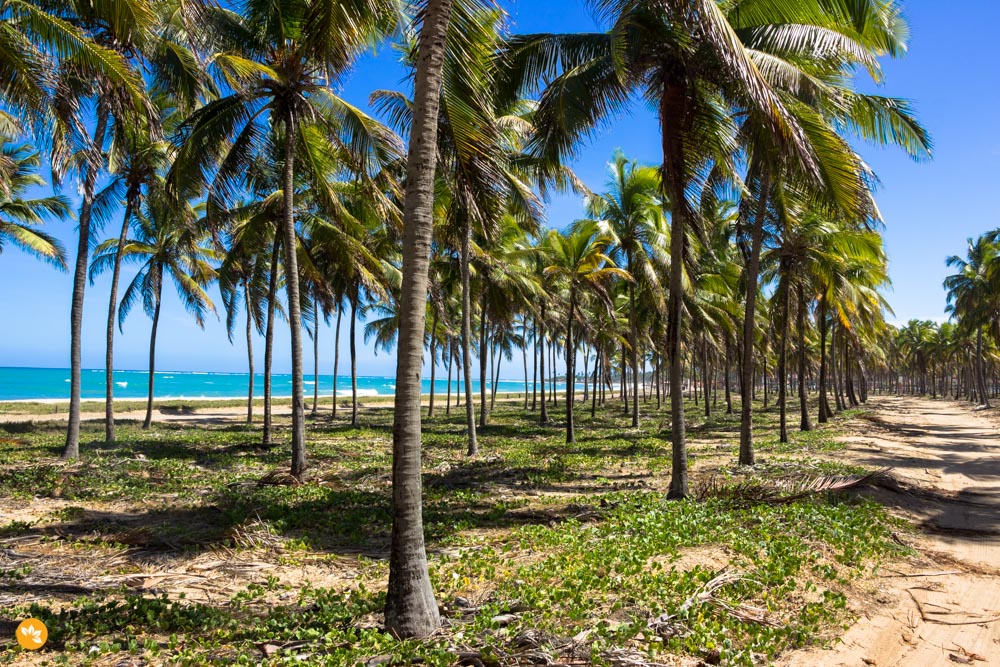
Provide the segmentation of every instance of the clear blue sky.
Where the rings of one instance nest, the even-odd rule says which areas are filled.
[[[887,62],[885,94],[912,99],[936,143],[932,162],[915,164],[899,151],[865,148],[863,154],[883,182],[878,200],[886,221],[885,237],[894,289],[887,295],[899,321],[915,318],[943,319],[945,256],[964,253],[965,239],[1000,225],[993,196],[1000,173],[1000,42],[994,32],[1000,18],[1000,2],[980,0],[951,3],[938,0],[910,0],[904,4],[911,29],[910,53],[903,60]],[[0,366],[68,367],[71,275],[30,259],[12,247],[0,256],[0,312],[6,317],[0,337]],[[172,370],[241,371],[245,369],[245,347],[240,336],[231,346],[221,320],[211,319],[203,332],[191,321],[171,292],[165,301],[158,344],[158,369]],[[573,168],[591,188],[601,188],[605,178],[605,162],[617,146],[641,161],[659,162],[658,135],[653,114],[639,102],[630,117],[623,118],[594,138]],[[518,32],[591,30],[595,25],[581,3],[575,0],[551,0],[510,5],[512,28]],[[372,88],[401,88],[402,73],[392,49],[384,48],[377,57],[367,58],[344,84],[344,96],[365,107]],[[86,291],[83,362],[85,367],[102,368],[108,280],[100,279]],[[116,368],[145,369],[150,321],[137,309],[116,340]],[[395,369],[394,357],[361,346],[359,368],[362,375],[391,375]],[[554,199],[548,209],[549,225],[560,228],[582,213],[578,197],[565,196]],[[280,326],[275,358],[275,372],[288,372],[288,329]],[[51,223],[47,230],[61,238],[72,255],[75,250],[74,222]],[[321,328],[321,367],[327,374],[332,365],[333,332]],[[518,377],[517,363],[503,376]],[[340,372],[347,372],[345,345]],[[258,369],[263,350],[258,344]]]

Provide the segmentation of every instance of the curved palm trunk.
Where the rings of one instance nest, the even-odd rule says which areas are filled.
[[[253,335],[250,292],[248,279],[244,278],[243,284],[245,300],[246,318],[246,336],[248,360],[248,369],[249,373],[248,382],[248,397],[246,423],[249,427],[253,422],[254,376]]]
[[[468,444],[467,455],[474,456],[478,454],[478,444],[477,440],[474,407],[472,400],[471,367],[471,304],[470,273],[471,229],[467,220],[462,235],[461,260],[462,304],[461,342],[462,350],[462,359],[466,408]]]
[[[538,372],[539,357],[538,352],[539,347],[538,340],[538,322],[537,318],[533,318],[533,333],[532,337],[533,341],[533,366],[531,410],[533,413],[537,408]]]
[[[283,217],[282,224],[286,288],[291,339],[292,403],[292,437],[290,474],[299,479],[303,478],[306,468],[304,403],[303,390],[303,374],[301,330],[301,309],[296,247],[296,235],[294,213],[294,149],[296,138],[296,126],[294,117],[290,112],[284,120],[285,130],[283,197]]]
[[[281,243],[277,234],[273,244],[269,279],[267,320],[265,335],[264,373],[264,419],[262,435],[262,446],[269,447],[273,445],[272,381],[272,375],[271,371],[273,358],[274,328],[276,312],[278,261]]]
[[[331,420],[336,419],[337,409],[337,381],[339,370],[339,351],[340,339],[341,321],[343,310],[341,302],[337,301],[337,314],[335,340],[334,362],[333,369],[332,406]]]
[[[570,290],[569,311],[567,320],[566,341],[566,417],[567,421],[566,430],[566,444],[575,444],[574,414],[575,378],[574,366],[575,358],[575,351],[573,343],[573,320],[575,313],[576,292],[572,286]]]
[[[753,411],[752,398],[753,394],[755,314],[761,249],[763,242],[763,232],[770,187],[769,178],[765,172],[760,179],[759,198],[751,233],[751,251],[746,266],[746,288],[745,309],[742,336],[741,385],[741,420],[739,458],[739,465],[753,465],[755,461],[753,441]]]
[[[79,219],[79,230],[71,306],[71,366],[70,399],[67,433],[62,455],[63,459],[75,459],[79,457],[79,437],[81,414],[82,368],[82,337],[84,298],[90,249],[90,227],[98,170],[94,161],[88,161],[85,169],[83,195]],[[99,104],[97,120],[93,141],[94,150],[99,153],[103,145],[108,120],[108,116],[103,104]]]
[[[162,266],[157,266],[157,277],[154,312],[150,337],[149,358],[148,392],[146,413],[142,428],[144,430],[148,430],[151,426],[154,395],[155,361],[155,348],[161,304],[163,273]]]
[[[428,417],[432,417],[434,410],[435,381],[436,379],[436,347],[437,339],[436,335],[438,326],[438,313],[436,308],[434,308],[434,316],[431,330],[430,345],[431,376],[430,379],[430,391],[428,413]]]
[[[809,419],[807,403],[807,390],[805,381],[806,367],[805,327],[807,306],[803,287],[801,283],[797,286],[798,308],[797,318],[798,350],[799,354],[798,367],[798,388],[800,407],[800,431],[810,431],[812,427]]]
[[[428,267],[433,228],[433,197],[438,111],[446,33],[452,0],[427,0],[419,39],[416,69],[413,120],[407,162],[399,339],[393,433],[392,499],[393,521],[385,620],[386,630],[397,638],[428,636],[440,626],[440,618],[428,572],[422,521],[421,455],[421,372],[428,286]]]
[[[354,428],[358,426],[358,404],[357,381],[357,362],[356,339],[356,327],[357,315],[358,297],[356,294],[351,297],[351,319],[349,333],[349,342],[351,373],[352,397],[352,409],[351,424]]]
[[[135,200],[135,193],[130,190],[127,201],[113,265],[109,298],[109,304],[106,328],[105,385],[106,400],[105,407],[105,443],[110,444],[115,443],[114,394],[113,367],[114,356],[113,351],[115,323],[115,315],[117,308],[117,298],[123,253]]]

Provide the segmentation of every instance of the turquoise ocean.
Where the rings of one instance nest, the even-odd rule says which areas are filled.
[[[158,399],[186,398],[242,398],[247,395],[249,374],[178,371],[156,371],[153,395]],[[68,400],[70,387],[70,370],[63,368],[0,367],[0,401],[19,400]],[[114,374],[116,399],[138,399],[146,397],[148,389],[148,371],[116,370]],[[358,391],[361,396],[391,395],[395,393],[395,377],[358,377]],[[82,379],[82,399],[100,399],[104,398],[105,374],[103,370],[85,368]],[[292,383],[290,374],[272,374],[274,397],[290,396]],[[524,392],[524,380],[500,380],[497,384],[497,392]],[[342,397],[351,395],[351,376],[337,376],[337,394]],[[321,396],[331,396],[334,377],[320,374],[318,383]],[[254,384],[254,396],[263,397],[263,374],[256,374]],[[435,383],[435,393],[447,393],[447,383],[440,375]],[[313,395],[313,375],[307,372],[305,390],[306,397]],[[430,393],[430,380],[425,378],[423,382],[423,393]],[[479,392],[478,382],[473,382],[473,390]],[[456,383],[452,380],[452,391],[456,391]]]

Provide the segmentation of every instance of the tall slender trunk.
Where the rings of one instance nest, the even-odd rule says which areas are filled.
[[[479,428],[486,428],[488,421],[487,384],[489,378],[489,353],[488,326],[486,310],[486,290],[483,289],[480,307],[480,347],[479,352],[480,376],[480,407]]]
[[[339,349],[340,341],[341,319],[343,311],[342,300],[338,299],[336,307],[337,309],[337,314],[335,338],[335,345],[333,371],[333,381],[332,396],[333,402],[331,416],[331,420],[336,419],[337,409],[337,380],[339,372]]]
[[[549,351],[550,355],[550,367],[549,371],[550,385],[550,396],[553,407],[557,407],[557,398],[556,383],[557,373],[556,354],[557,342],[555,338],[550,343]]]
[[[566,443],[571,444],[575,443],[574,414],[574,402],[575,388],[574,375],[575,349],[573,343],[573,319],[575,315],[575,307],[576,295],[575,290],[571,285],[570,289],[569,312],[567,320],[566,341],[566,392],[565,396],[566,412]]]
[[[428,636],[440,626],[440,616],[428,572],[422,520],[421,439],[421,372],[428,286],[428,268],[433,229],[433,210],[437,125],[445,40],[453,0],[427,0],[417,50],[413,115],[407,163],[399,335],[393,433],[392,495],[393,522],[389,566],[389,579],[384,623],[389,634],[399,638]]]
[[[684,252],[689,217],[685,189],[686,159],[684,153],[684,135],[691,122],[688,106],[688,87],[682,76],[664,84],[660,106],[660,118],[663,161],[662,180],[668,200],[672,203],[672,220],[670,236],[670,251],[671,263],[669,281],[667,351],[670,361],[672,467],[668,498],[682,498],[688,495],[688,466],[684,417],[681,341],[682,336]]]
[[[790,285],[788,285],[788,276],[784,275],[781,279],[778,289],[780,297],[781,308],[780,321],[778,367],[777,371],[779,416],[779,442],[788,443],[787,422],[787,343],[789,324]]]
[[[545,303],[543,299],[541,306],[541,316],[538,325],[538,338],[535,344],[540,346],[539,363],[540,385],[540,425],[548,425],[548,414],[546,400],[546,389],[545,360],[546,349],[545,336]]]
[[[820,365],[818,385],[819,383],[819,404],[818,421],[826,424],[832,415],[827,398],[827,348],[826,344],[827,336],[826,305],[826,301],[825,296],[820,298],[818,308],[818,320],[820,331]]]
[[[596,415],[596,407],[598,395],[598,380],[601,358],[601,351],[600,347],[597,347],[595,353],[595,362],[593,376],[593,380],[591,396],[591,418],[594,419]]]
[[[91,150],[93,154],[86,164],[83,181],[83,198],[80,210],[77,254],[74,271],[74,277],[71,307],[71,367],[70,400],[66,439],[62,454],[63,459],[75,459],[79,457],[79,437],[81,414],[82,368],[82,337],[84,298],[90,249],[90,227],[94,195],[103,146],[108,120],[108,115],[104,105],[99,102],[96,125]]]
[[[465,216],[462,238],[461,258],[462,308],[461,340],[465,398],[466,406],[468,446],[467,451],[467,456],[474,456],[478,454],[478,447],[474,408],[472,397],[471,370],[471,297],[470,274],[471,228],[467,216]]]
[[[285,277],[291,345],[292,398],[291,404],[292,433],[290,474],[297,479],[304,478],[307,465],[306,456],[302,352],[301,313],[294,207],[294,161],[296,137],[296,124],[294,115],[290,110],[284,119],[285,136],[283,194],[283,216],[282,225],[285,266]]]
[[[731,384],[731,343],[728,333],[725,336],[725,352],[724,361],[725,365],[724,372],[724,379],[725,399],[727,407],[726,414],[733,414]]]
[[[318,300],[314,298],[314,302],[313,306],[314,310],[313,345],[313,352],[314,360],[313,401],[311,413],[312,417],[316,417],[318,413],[319,371],[318,365],[319,361],[319,341],[318,337],[319,331],[320,307]]]
[[[537,408],[538,371],[539,356],[538,353],[539,348],[538,337],[538,322],[537,318],[533,318],[533,369],[532,394],[531,411],[534,412]]]
[[[450,416],[451,409],[451,405],[450,401],[451,397],[451,388],[452,374],[454,355],[454,345],[449,335],[448,340],[448,357],[447,376],[446,403],[445,412],[446,416]]]
[[[739,465],[753,465],[755,461],[753,441],[753,407],[752,403],[754,360],[754,339],[756,304],[760,256],[763,242],[763,232],[768,200],[770,195],[770,180],[766,172],[759,177],[758,202],[752,227],[750,256],[747,260],[745,281],[746,285],[745,309],[742,334],[741,389],[741,418],[739,460]]]
[[[983,326],[978,326],[977,331],[976,356],[977,380],[981,397],[980,403],[989,409],[990,406],[989,395],[985,377],[983,343]]]
[[[253,319],[251,315],[252,308],[248,278],[244,278],[243,283],[243,288],[245,300],[246,318],[246,335],[249,377],[248,380],[248,398],[246,423],[248,426],[253,424],[253,411],[254,389],[255,374],[253,348]]]
[[[704,408],[704,415],[706,419],[711,418],[711,405],[709,395],[711,391],[708,346],[705,333],[703,330],[702,335],[702,377]]]
[[[151,426],[154,395],[155,361],[155,347],[161,306],[162,284],[164,276],[162,266],[158,265],[155,270],[157,274],[156,283],[155,304],[150,337],[149,358],[148,392],[146,413],[142,428],[144,430],[148,430]]]
[[[358,416],[357,365],[356,332],[357,311],[359,298],[356,292],[351,297],[351,318],[349,330],[349,342],[351,373],[352,395],[352,409],[351,424],[353,428],[359,426]]]
[[[499,373],[503,356],[503,350],[497,350],[497,345],[491,345],[491,355],[495,353],[495,364],[492,376],[492,382],[490,396],[490,410],[493,410],[498,389],[499,377]]]
[[[638,353],[638,330],[636,316],[635,283],[631,281],[628,285],[629,291],[630,337],[631,351],[630,351],[633,376],[632,420],[631,424],[632,428],[638,428],[639,424],[639,405],[638,398],[639,392]],[[628,270],[630,275],[634,275],[633,270],[631,253],[629,253],[628,260]]]
[[[806,358],[807,352],[805,344],[805,332],[807,305],[803,286],[801,282],[797,287],[798,307],[797,319],[798,339],[798,388],[800,407],[800,431],[808,431],[812,429],[808,413],[807,398],[807,390],[805,381],[806,369]]]
[[[583,402],[585,405],[589,398],[589,385],[588,381],[589,375],[589,348],[585,343],[584,348],[584,364],[582,377],[583,377]]]
[[[439,317],[437,308],[433,308],[433,318],[430,339],[430,355],[431,367],[430,390],[428,413],[428,417],[432,417],[434,409],[435,382],[436,378],[436,354],[437,332]]]
[[[527,373],[528,369],[527,360],[527,319],[525,316],[524,327],[524,338],[522,348],[523,369],[524,387],[524,393],[523,410],[527,412],[528,408],[529,380]]]
[[[265,334],[264,379],[264,421],[262,435],[262,445],[268,447],[273,444],[272,384],[272,369],[274,334],[276,310],[277,288],[279,256],[281,243],[280,237],[276,234],[273,244],[270,271],[268,297],[267,322]]]
[[[118,290],[123,253],[135,200],[137,195],[131,188],[126,198],[126,206],[114,259],[109,298],[108,316],[106,326],[105,386],[105,442],[112,445],[115,441],[114,394],[113,364],[114,360],[113,347],[114,343],[115,315],[117,310]]]

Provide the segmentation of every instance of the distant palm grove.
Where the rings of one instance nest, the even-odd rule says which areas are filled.
[[[346,325],[352,375],[356,375],[356,318],[369,313],[363,340],[398,353],[393,456],[393,540],[386,624],[398,636],[429,635],[440,623],[426,568],[422,533],[420,469],[421,367],[448,374],[449,398],[429,397],[429,412],[453,409],[450,384],[461,377],[469,456],[479,453],[476,434],[490,422],[490,387],[504,359],[525,375],[524,405],[544,425],[563,429],[570,444],[597,404],[619,400],[633,427],[642,425],[644,399],[670,404],[671,498],[688,496],[684,397],[703,398],[698,409],[740,411],[739,463],[754,464],[753,398],[779,404],[782,441],[790,426],[805,430],[878,391],[961,397],[985,403],[997,392],[1000,295],[1000,232],[970,242],[968,257],[948,259],[957,273],[946,282],[953,323],[913,322],[898,329],[886,323],[888,272],[871,172],[852,144],[894,145],[916,160],[930,158],[931,140],[904,100],[858,92],[856,77],[882,82],[880,59],[904,56],[908,31],[896,0],[590,0],[604,33],[510,34],[502,9],[484,0],[362,1],[0,0],[0,134],[0,248],[16,245],[73,274],[70,413],[63,457],[79,457],[81,352],[84,292],[92,275],[108,272],[106,441],[115,441],[112,374],[115,331],[140,307],[152,319],[148,427],[152,414],[156,334],[166,282],[198,322],[214,311],[226,319],[231,338],[245,338],[252,381],[254,331],[265,337],[263,444],[273,444],[270,374],[274,354],[290,355],[293,381],[289,474],[302,480],[308,469],[304,356],[317,353],[321,322],[335,322],[338,359],[342,323]],[[571,170],[575,153],[597,127],[626,121],[629,108],[645,104],[656,110],[662,141],[662,162],[639,164],[620,151],[609,157],[606,183],[582,183]],[[411,77],[400,89],[371,90],[372,117],[339,95],[339,83],[359,57],[388,42],[398,45]],[[585,201],[585,220],[547,221],[545,199],[554,191],[574,191]],[[73,218],[79,229],[77,247],[64,250],[40,225]],[[34,199],[43,165],[62,189],[80,194]],[[291,350],[273,350],[275,326],[290,327]],[[576,379],[557,397],[554,379]],[[253,423],[252,385],[246,420]]]

